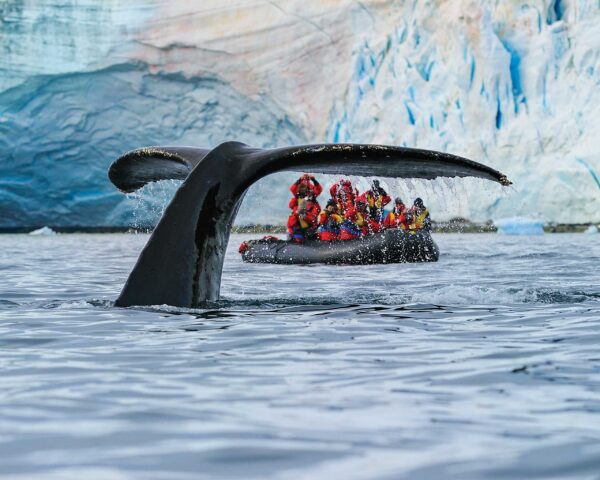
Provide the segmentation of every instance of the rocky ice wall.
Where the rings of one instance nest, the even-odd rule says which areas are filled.
[[[144,223],[156,211],[124,199],[106,180],[106,168],[117,155],[136,146],[173,143],[215,146],[225,139],[237,139],[259,147],[322,141],[380,142],[448,151],[488,163],[508,174],[518,190],[507,195],[480,182],[436,183],[433,187],[418,183],[387,183],[395,192],[410,196],[424,193],[439,218],[461,215],[480,220],[518,214],[537,214],[547,220],[570,222],[598,220],[600,158],[594,147],[600,108],[600,9],[599,0],[481,1],[288,0],[272,1],[226,0],[201,2],[161,1],[132,2],[79,0],[64,2],[7,0],[0,5],[0,225],[123,225],[135,219]],[[288,174],[265,179],[250,191],[240,213],[240,223],[282,221],[286,215]],[[155,186],[145,196],[158,195]]]

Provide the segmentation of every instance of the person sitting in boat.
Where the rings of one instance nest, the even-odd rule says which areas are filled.
[[[341,214],[343,215],[347,209],[353,207],[358,194],[358,190],[352,186],[351,180],[341,179],[339,183],[334,183],[330,189],[330,194],[332,199],[335,200],[338,205]]]
[[[419,230],[424,230],[431,231],[431,221],[428,209],[425,206],[421,198],[416,198],[410,211],[408,215],[408,222],[409,230],[413,233]]]
[[[339,212],[337,202],[333,199],[329,199],[325,209],[320,213],[318,222],[319,226],[318,233],[320,240],[327,241],[331,241],[338,240],[340,235],[340,226],[342,222],[342,218]]]
[[[365,236],[370,234],[370,231],[368,221],[368,212],[366,202],[365,204],[364,199],[359,196],[356,201],[356,208],[358,212],[362,217],[362,223],[360,227],[361,231],[361,236]]]
[[[383,225],[385,229],[401,229],[405,230],[408,229],[407,215],[408,211],[404,203],[400,197],[397,197],[394,202],[394,207],[392,211],[388,213],[384,221]]]
[[[306,239],[315,238],[317,233],[319,210],[318,204],[311,199],[304,197],[298,196],[296,205],[288,219],[287,228],[290,239],[297,243],[301,243]]]
[[[380,184],[379,180],[375,179],[372,183],[371,189],[361,195],[360,198],[366,204],[368,216],[367,221],[369,225],[369,229],[371,233],[376,233],[382,230],[384,218],[384,207],[391,202],[391,198]]]
[[[317,198],[322,192],[323,188],[313,175],[305,174],[294,183],[290,186],[290,190],[293,196],[289,203],[289,207],[292,211],[296,208],[299,198],[307,198],[317,205],[317,210],[321,211],[318,203]]]
[[[360,238],[363,234],[363,228],[368,227],[357,201],[357,205],[354,205],[347,208],[344,214],[344,219],[340,228],[340,240],[350,240]]]

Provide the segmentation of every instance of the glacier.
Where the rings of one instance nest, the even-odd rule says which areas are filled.
[[[44,0],[9,0],[0,4],[0,227],[31,226],[101,226],[152,225],[178,185],[173,182],[148,186],[138,195],[127,198],[115,190],[105,175],[110,162],[127,150],[146,145],[183,144],[213,147],[231,138],[259,147],[318,142],[382,143],[446,151],[477,160],[505,172],[515,184],[508,192],[477,180],[398,181],[387,179],[383,182],[392,193],[407,199],[423,196],[438,220],[459,216],[478,221],[520,216],[567,223],[599,222],[600,168],[596,127],[600,109],[600,0],[449,0],[445,1],[337,0],[231,0],[192,2],[159,0],[132,2],[76,0],[61,3]],[[291,174],[276,174],[251,187],[238,217],[238,223],[279,223],[285,221]],[[365,189],[369,179],[355,179]],[[325,185],[336,180],[326,176]]]

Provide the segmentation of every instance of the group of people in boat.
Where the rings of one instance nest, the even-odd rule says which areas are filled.
[[[331,186],[325,209],[321,210],[317,197],[323,192],[323,188],[313,175],[305,174],[289,187],[292,195],[289,205],[292,212],[288,219],[287,228],[291,240],[301,244],[305,239],[319,239],[323,241],[350,240],[381,232],[385,229],[403,229],[414,233],[419,230],[432,228],[428,210],[420,197],[414,200],[412,207],[408,208],[399,197],[395,199],[393,209],[386,215],[384,209],[392,200],[378,180],[373,180],[370,190],[360,194],[348,179],[342,179]]]

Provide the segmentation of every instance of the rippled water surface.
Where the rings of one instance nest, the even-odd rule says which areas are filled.
[[[223,301],[206,311],[167,308],[119,309],[111,306],[146,239],[146,235],[114,235],[0,236],[0,475],[8,478],[189,479],[213,478],[392,479],[548,478],[600,479],[600,235],[550,235],[532,238],[489,235],[437,235],[442,255],[439,263],[358,267],[313,266],[293,267],[243,264],[236,253],[241,236],[232,238],[223,279]]]

